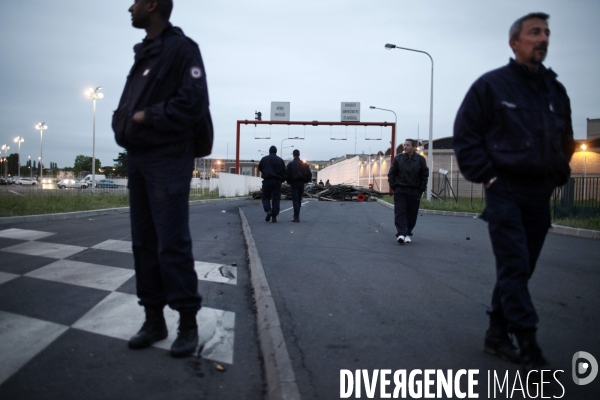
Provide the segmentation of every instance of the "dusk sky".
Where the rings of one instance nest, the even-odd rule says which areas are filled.
[[[393,113],[369,109],[369,105],[393,110],[397,113],[399,139],[428,136],[431,62],[426,55],[402,50],[384,50],[385,43],[426,51],[434,59],[433,139],[451,136],[455,114],[468,88],[481,74],[506,64],[512,55],[508,42],[508,29],[515,19],[530,12],[541,11],[550,14],[551,43],[545,65],[555,71],[571,97],[573,125],[576,139],[586,138],[586,118],[600,118],[600,0],[489,1],[481,0],[431,1],[374,0],[232,1],[176,0],[171,21],[199,44],[206,68],[216,138],[212,158],[235,157],[236,120],[253,119],[256,110],[269,120],[271,101],[289,101],[292,121],[340,121],[341,102],[361,102],[361,121],[394,121]],[[18,152],[14,138],[22,135],[21,160],[40,156],[40,134],[33,126],[45,121],[49,128],[44,132],[43,151],[46,166],[55,161],[59,167],[73,166],[76,155],[92,156],[92,101],[83,95],[88,87],[102,86],[105,98],[97,102],[96,157],[109,166],[122,150],[115,142],[111,126],[112,112],[116,109],[133,57],[132,48],[146,33],[131,26],[128,0],[76,1],[8,0],[0,2],[0,44],[3,52],[0,62],[0,144],[10,145],[9,154]],[[242,128],[241,158],[258,160],[271,144],[279,148],[283,139],[301,135],[303,141],[287,140],[284,145],[301,149],[303,159],[323,160],[349,153],[375,152],[389,148],[389,130],[354,128],[259,126],[249,125]],[[382,141],[365,141],[365,135]],[[333,141],[329,139],[347,137],[347,141]],[[289,148],[282,153],[285,157],[293,150]]]

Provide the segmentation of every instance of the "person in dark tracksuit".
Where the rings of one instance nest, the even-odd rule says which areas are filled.
[[[570,173],[569,162],[574,150],[570,103],[564,86],[556,80],[556,74],[542,64],[547,52],[549,40],[548,15],[543,13],[532,13],[518,19],[510,28],[509,44],[516,56],[505,66],[484,74],[470,88],[458,112],[455,123],[453,145],[461,172],[467,179],[485,185],[486,207],[481,217],[487,222],[496,264],[496,283],[492,294],[489,324],[484,343],[484,351],[514,362],[520,362],[525,373],[549,368],[536,339],[538,317],[528,289],[528,283],[533,273],[550,225],[550,198],[554,188],[567,183]],[[509,332],[516,336],[519,350],[513,344]],[[542,375],[537,373],[533,379],[540,380]]]
[[[294,214],[292,222],[300,222],[299,217],[302,199],[304,191],[304,185],[312,180],[312,173],[307,163],[303,162],[300,158],[300,153],[296,148],[293,152],[293,160],[287,164],[286,180],[290,184],[292,197],[293,209]]]
[[[410,243],[413,230],[416,224],[421,197],[427,187],[429,172],[425,158],[416,152],[417,142],[412,139],[407,139],[404,144],[404,152],[396,156],[393,161],[388,173],[388,181],[389,185],[394,191],[394,204],[395,224],[397,232],[395,240],[399,243]]]
[[[155,342],[167,338],[168,333],[163,313],[165,304],[180,313],[178,335],[171,348],[171,355],[177,357],[189,356],[195,352],[198,342],[198,332],[196,318],[202,299],[198,292],[198,279],[195,271],[189,223],[189,196],[191,176],[194,164],[194,134],[200,122],[208,113],[209,101],[204,67],[198,45],[168,22],[173,5],[171,0],[136,0],[129,10],[133,27],[146,30],[146,38],[134,47],[134,64],[129,73],[119,105],[113,116],[112,125],[117,143],[127,150],[132,243],[139,303],[145,308],[146,319],[140,331],[129,340],[129,347],[135,349],[149,347]]]
[[[276,223],[280,209],[281,187],[282,182],[286,179],[286,167],[284,161],[276,155],[278,149],[274,146],[269,147],[269,155],[263,157],[259,163],[258,169],[261,173],[263,179],[262,186],[262,203],[266,216],[265,220],[268,221],[272,220],[272,223]]]

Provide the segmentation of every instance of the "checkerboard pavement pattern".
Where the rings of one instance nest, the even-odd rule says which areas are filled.
[[[55,233],[20,229],[0,230],[0,355],[0,385],[68,330],[83,331],[125,341],[137,331],[143,322],[144,314],[137,302],[133,265],[113,266],[78,261],[93,252],[95,260],[109,259],[101,252],[131,253],[131,242],[117,240],[107,240],[90,247],[59,244]],[[201,357],[218,362],[233,364],[235,312],[203,307],[198,314]],[[237,285],[237,269],[231,266],[195,261],[195,267],[199,280]],[[153,346],[168,351],[176,336],[178,319],[178,313],[166,307],[165,316],[169,330],[169,337]]]

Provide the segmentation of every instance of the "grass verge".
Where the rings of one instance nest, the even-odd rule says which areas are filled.
[[[0,195],[0,217],[9,217],[61,213],[94,210],[129,206],[129,195],[124,193],[99,193],[95,195],[84,192],[78,194],[67,194],[59,193],[20,195]],[[197,192],[190,194],[190,200],[216,199],[220,196],[213,191],[211,194],[207,190],[205,193]]]
[[[485,207],[485,202],[478,199],[460,198],[458,202],[450,199],[444,201],[432,200],[431,202],[424,199],[421,199],[420,208],[423,209],[458,212],[481,213]],[[553,221],[554,224],[576,228],[595,230],[600,230],[600,216],[577,216],[577,217],[557,219]],[[393,196],[385,196],[382,200],[393,204]]]

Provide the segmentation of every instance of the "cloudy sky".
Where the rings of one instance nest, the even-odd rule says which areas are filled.
[[[455,114],[470,84],[483,73],[507,63],[512,54],[508,45],[508,28],[516,18],[535,10],[550,13],[551,40],[546,65],[556,71],[571,97],[575,138],[586,137],[586,118],[600,118],[600,2],[596,0],[491,1],[483,0],[217,0],[176,0],[171,21],[199,44],[206,67],[216,138],[213,157],[235,157],[236,120],[253,119],[257,109],[268,120],[272,100],[291,102],[291,120],[339,121],[341,102],[361,102],[361,121],[393,121],[393,113],[369,109],[369,105],[393,110],[397,113],[399,138],[429,136],[429,99],[431,63],[426,55],[407,51],[383,49],[386,43],[427,51],[434,59],[433,139],[450,136]],[[16,154],[15,136],[26,138],[21,148],[22,160],[40,156],[40,136],[33,126],[43,120],[49,127],[43,138],[44,163],[55,162],[61,167],[72,166],[77,154],[92,156],[92,101],[83,95],[89,86],[102,86],[105,98],[97,103],[96,156],[105,165],[111,165],[122,149],[115,144],[110,124],[133,59],[132,46],[144,37],[144,32],[130,27],[129,0],[82,1],[78,0],[8,0],[0,2],[0,122],[0,145],[7,143]],[[242,126],[241,157],[256,160],[272,144],[280,147],[284,138],[300,136],[302,141],[287,140],[284,145],[301,149],[303,158],[319,160],[350,153],[374,152],[388,148],[389,130],[354,128],[258,126]],[[283,150],[284,157],[292,151],[291,147]],[[331,137],[349,140],[332,142]],[[381,137],[382,141],[364,140]]]

